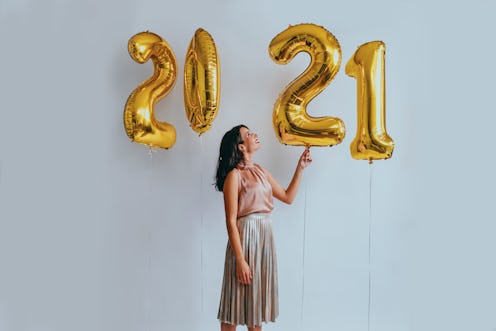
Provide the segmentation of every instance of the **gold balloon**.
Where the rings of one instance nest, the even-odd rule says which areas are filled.
[[[322,27],[312,24],[302,24],[294,26],[290,26],[274,38],[269,45],[269,54],[274,61],[279,64],[285,64],[289,62],[300,52],[308,52],[311,58],[311,63],[303,73],[289,84],[281,93],[274,106],[273,117],[273,124],[276,135],[280,142],[289,145],[322,146],[331,146],[341,143],[345,135],[345,127],[342,119],[331,117],[313,117],[308,115],[306,111],[307,104],[317,95],[328,86],[338,71],[341,63],[341,50],[338,40],[328,31]]]
[[[165,148],[169,148],[174,145],[176,138],[176,132],[174,127],[170,123],[157,121],[154,114],[154,106],[161,99],[173,88],[176,79],[177,71],[177,63],[173,52],[171,48],[165,40],[156,34],[149,32],[142,32],[131,37],[128,43],[128,50],[132,59],[139,63],[146,63],[151,57],[154,67],[154,72],[152,76],[138,86],[130,95],[126,103],[124,113],[124,124],[128,137],[133,141],[154,147]]]
[[[209,130],[216,116],[219,103],[220,87],[219,59],[214,41],[210,34],[206,31],[200,28],[196,32],[190,43],[186,56],[184,70],[184,100],[187,118],[192,129],[201,135],[203,133]]]
[[[356,159],[369,160],[386,159],[391,157],[394,149],[394,142],[386,131],[385,96],[385,44],[381,41],[374,41],[363,44],[359,47],[350,59],[346,66],[346,74],[357,79],[357,116],[358,123],[356,136],[350,146],[351,156]]]

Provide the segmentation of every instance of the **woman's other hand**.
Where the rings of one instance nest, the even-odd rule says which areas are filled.
[[[252,273],[249,264],[244,260],[240,261],[242,262],[237,262],[237,266],[236,268],[238,281],[243,284],[247,285],[251,283],[252,277]]]

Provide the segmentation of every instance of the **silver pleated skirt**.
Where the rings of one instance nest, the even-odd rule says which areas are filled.
[[[272,230],[272,222],[269,214],[255,213],[237,219],[237,225],[240,235],[241,244],[245,258],[251,268],[253,279],[250,285],[241,284],[237,279],[236,270],[236,259],[230,243],[227,244],[222,289],[218,314],[218,319],[222,322],[236,325],[259,326],[264,322],[274,322],[278,314],[278,283],[276,254]]]

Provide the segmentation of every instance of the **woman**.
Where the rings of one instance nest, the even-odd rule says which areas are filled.
[[[258,164],[253,163],[253,155],[261,146],[258,136],[243,125],[239,125],[227,132],[222,139],[216,177],[216,188],[224,193],[224,199],[227,229],[229,239],[226,251],[224,274],[218,317],[221,322],[221,331],[234,331],[237,325],[246,325],[249,331],[260,331],[262,322],[274,322],[278,314],[277,264],[271,225],[270,213],[273,208],[273,196],[290,205],[295,198],[302,176],[302,172],[312,161],[308,148],[303,152],[300,158],[291,183],[285,191],[273,178],[270,173]]]

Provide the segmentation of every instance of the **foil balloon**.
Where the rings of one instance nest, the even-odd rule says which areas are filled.
[[[323,146],[331,146],[341,143],[345,135],[345,127],[342,119],[331,117],[313,117],[307,114],[306,109],[307,105],[311,100],[328,86],[338,71],[341,63],[341,50],[338,40],[328,31],[322,27],[311,24],[302,24],[294,26],[290,26],[285,30],[274,37],[269,46],[270,57],[278,64],[285,64],[289,62],[300,52],[307,52],[311,58],[311,62],[305,71],[288,85],[281,93],[274,106],[273,117],[273,124],[276,135],[279,141],[288,145]]]
[[[386,131],[385,96],[385,44],[381,41],[374,41],[363,44],[359,47],[350,59],[346,66],[346,74],[356,79],[357,83],[357,132],[355,137],[350,146],[351,156],[356,159],[369,160],[386,159],[391,157],[394,149],[394,142]]]
[[[215,44],[213,39],[209,33],[202,29],[198,29],[191,41],[186,56],[184,70],[184,99],[186,115],[192,129],[201,135],[210,129],[217,114],[220,92],[220,84],[219,61]]]
[[[124,113],[124,124],[127,135],[133,141],[154,147],[164,148],[167,149],[174,145],[176,138],[176,132],[174,127],[170,124],[166,122],[160,122],[155,118],[154,111],[155,104],[166,95],[173,87],[176,79],[177,71],[177,64],[173,51],[166,41],[156,34],[149,32],[142,32],[131,37],[128,43],[128,50],[132,59],[139,63],[146,63],[151,57],[154,68],[154,72],[152,76],[138,86],[130,95],[126,103]]]

